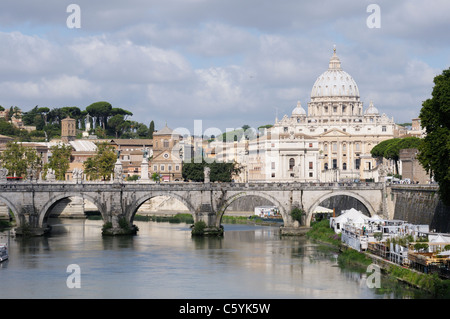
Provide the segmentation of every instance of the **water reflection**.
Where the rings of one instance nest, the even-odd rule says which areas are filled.
[[[366,275],[337,267],[337,252],[328,247],[311,242],[303,237],[292,237],[280,238],[276,227],[241,225],[226,225],[223,238],[200,238],[190,236],[190,225],[152,222],[135,222],[140,230],[135,237],[101,237],[102,221],[54,219],[51,236],[25,239],[8,237],[10,250],[10,260],[0,268],[3,288],[0,292],[1,298],[224,298],[398,298],[409,297],[409,292],[400,288],[395,291],[369,289],[365,283]],[[69,289],[66,284],[67,274],[66,269],[69,264],[79,264],[82,273],[80,289]]]

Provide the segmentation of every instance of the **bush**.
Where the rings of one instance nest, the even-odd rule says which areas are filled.
[[[303,210],[302,210],[299,208],[293,208],[291,212],[291,216],[294,220],[295,221],[299,221],[297,222],[301,223],[303,214],[304,214]]]
[[[199,236],[203,235],[206,227],[206,223],[203,221],[199,221],[195,223],[194,224],[192,230],[192,235]]]
[[[341,243],[340,234],[336,234],[333,229],[329,226],[329,220],[323,220],[312,224],[312,229],[308,231],[307,236],[313,239],[333,244],[334,245],[339,246]]]
[[[102,226],[102,230],[103,232],[107,230],[112,228],[112,222],[107,222]]]

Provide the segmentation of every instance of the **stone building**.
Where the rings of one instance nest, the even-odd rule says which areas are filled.
[[[123,169],[123,174],[125,178],[131,176],[136,175],[140,176],[141,172],[141,168],[143,157],[145,152],[150,152],[150,157],[153,144],[153,139],[113,139],[109,141],[110,145],[115,148],[119,155],[119,160],[121,161]]]
[[[155,173],[160,174],[160,180],[165,182],[174,181],[182,181],[182,162],[183,150],[180,144],[181,136],[175,133],[166,125],[164,128],[158,131],[153,134],[153,155],[149,163],[149,173],[151,177]]]
[[[384,114],[380,114],[372,101],[365,110],[359,94],[359,89],[354,79],[342,69],[340,61],[334,49],[328,69],[319,76],[312,87],[311,96],[307,111],[298,103],[290,116],[285,115],[280,121],[276,120],[274,126],[270,129],[271,133],[285,139],[295,140],[297,136],[308,137],[308,143],[317,143],[311,150],[317,149],[319,154],[315,162],[312,153],[310,158],[314,161],[313,165],[318,167],[315,178],[325,181],[378,180],[379,176],[376,159],[372,158],[370,152],[373,147],[382,141],[394,137],[397,125]],[[290,168],[293,157],[283,156],[279,160],[277,173],[283,176],[291,176],[287,172]],[[302,148],[298,148],[299,154]]]
[[[400,149],[399,154],[400,168],[403,181],[404,180],[408,180],[412,183],[426,184],[430,183],[430,176],[422,166],[417,159],[418,149]]]
[[[74,141],[76,138],[76,120],[69,117],[65,118],[66,119],[61,120],[61,141],[64,143],[69,143],[70,141]]]

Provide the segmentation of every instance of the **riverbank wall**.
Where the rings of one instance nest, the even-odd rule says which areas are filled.
[[[450,233],[450,207],[443,204],[438,195],[438,187],[433,185],[391,185],[387,190],[387,207],[391,206],[389,219],[403,220],[413,224],[425,224],[430,226],[430,230],[442,233]]]

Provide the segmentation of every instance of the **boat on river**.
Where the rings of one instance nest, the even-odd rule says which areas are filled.
[[[8,259],[9,258],[7,244],[1,243],[0,244],[0,262],[2,262]]]

